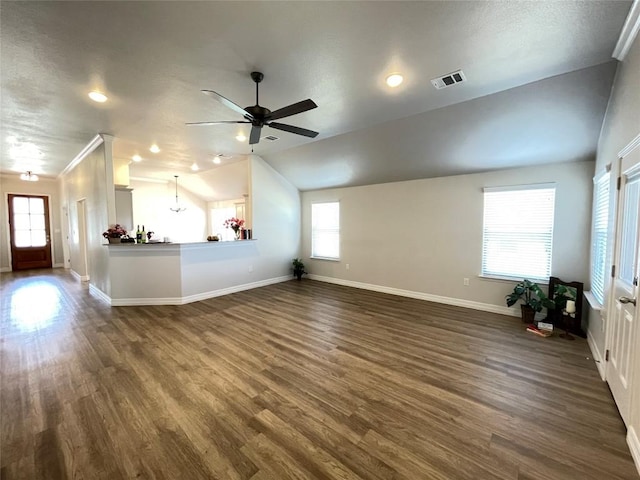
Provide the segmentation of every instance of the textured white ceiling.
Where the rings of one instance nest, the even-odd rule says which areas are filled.
[[[249,145],[235,141],[236,126],[184,127],[185,122],[239,119],[236,114],[200,93],[199,89],[214,89],[244,107],[254,103],[254,87],[248,75],[255,68],[266,73],[259,102],[272,110],[309,97],[320,107],[282,121],[321,132],[315,140],[269,129],[281,139],[273,143],[262,142],[254,149],[301,188],[354,184],[424,175],[456,173],[515,164],[508,157],[497,163],[492,152],[499,146],[512,153],[519,145],[544,142],[540,157],[530,154],[525,161],[566,161],[593,151],[592,125],[602,120],[602,103],[577,94],[571,103],[548,102],[545,109],[509,111],[517,97],[489,104],[493,117],[513,116],[509,135],[497,139],[484,114],[477,117],[478,129],[461,129],[458,136],[430,134],[429,163],[437,162],[437,170],[425,168],[420,125],[429,129],[462,114],[454,107],[442,108],[608,61],[631,3],[606,0],[583,2],[152,2],[2,2],[0,7],[1,63],[1,110],[0,169],[4,172],[29,170],[56,176],[98,131],[116,136],[116,155],[126,159],[139,152],[147,167],[186,173],[195,161],[204,169],[214,168],[210,158],[216,153],[249,154]],[[553,119],[583,115],[588,126],[577,125],[571,149],[563,147],[554,152],[554,144],[533,137],[545,133],[528,125],[532,112]],[[378,137],[388,131],[385,152],[407,152],[404,172],[389,171],[388,164],[370,156],[381,147]],[[445,90],[435,91],[428,80],[459,68],[463,68],[469,82]],[[579,76],[565,92],[598,86],[597,98],[603,93],[602,82],[611,81],[611,66],[595,69],[597,79],[588,84]],[[400,88],[391,91],[383,84],[386,74],[403,71],[406,81]],[[86,97],[91,88],[104,89],[110,100],[101,106]],[[369,143],[362,150],[341,142],[345,138]],[[403,121],[401,129],[388,122],[417,115],[418,123]],[[455,138],[472,138],[473,160],[467,143],[456,145]],[[148,147],[155,141],[163,151],[150,155]],[[314,163],[300,161],[296,156],[313,155]],[[328,158],[338,147],[340,160]],[[356,136],[331,138],[351,131]],[[509,143],[516,132],[517,144]]]

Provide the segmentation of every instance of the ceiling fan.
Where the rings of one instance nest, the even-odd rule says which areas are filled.
[[[284,131],[313,138],[317,136],[318,132],[291,125],[280,123],[273,121],[283,118],[301,113],[318,107],[311,99],[304,100],[279,109],[272,112],[268,109],[259,105],[259,83],[263,80],[264,76],[262,72],[251,72],[251,78],[256,84],[256,105],[243,108],[215,91],[209,90],[202,90],[202,92],[214,98],[227,107],[242,115],[246,119],[241,121],[218,121],[187,123],[188,126],[203,126],[223,124],[233,124],[250,123],[252,127],[249,139],[249,144],[251,145],[259,143],[262,127],[265,126]]]

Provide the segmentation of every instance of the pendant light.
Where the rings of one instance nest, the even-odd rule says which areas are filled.
[[[183,212],[186,208],[187,207],[182,207],[179,205],[178,198],[178,176],[174,174],[175,182],[175,206],[170,208],[170,210],[176,213]]]

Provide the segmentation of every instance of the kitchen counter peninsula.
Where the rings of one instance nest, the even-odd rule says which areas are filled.
[[[104,245],[108,248],[109,271],[111,287],[110,292],[110,301],[112,306],[141,305],[179,305],[239,291],[274,282],[269,280],[256,282],[254,275],[254,265],[258,265],[260,256],[259,244],[256,239],[229,241],[209,241],[186,243],[173,243],[153,242],[144,244],[124,243]]]

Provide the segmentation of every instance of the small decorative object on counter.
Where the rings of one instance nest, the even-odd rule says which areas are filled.
[[[236,218],[237,217],[233,217],[226,220],[225,220],[224,224],[225,228],[231,228],[234,232],[235,236],[235,240],[240,239],[240,230],[244,224],[246,222],[242,219]]]
[[[141,235],[141,243],[147,243],[147,236],[146,234],[144,225],[142,226]]]
[[[142,243],[142,232],[140,228],[140,225],[137,225],[136,238],[136,243]]]
[[[107,231],[103,232],[103,237],[108,239],[109,243],[120,243],[120,239],[128,233],[120,224],[116,224],[110,226]]]
[[[150,241],[151,241],[151,239],[154,233],[153,231],[149,231],[148,233],[147,231],[146,237],[147,235],[147,240]]]
[[[216,235],[212,235],[214,236],[208,236],[207,239],[209,241],[219,241],[219,237]]]

